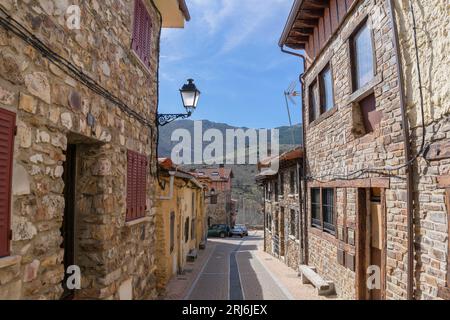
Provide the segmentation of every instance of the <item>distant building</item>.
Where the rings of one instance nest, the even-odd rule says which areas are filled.
[[[157,244],[156,251],[156,261],[157,267],[156,271],[157,287],[160,292],[163,292],[166,285],[171,278],[178,273],[182,273],[185,269],[186,264],[189,258],[194,258],[201,245],[206,240],[207,222],[204,197],[203,186],[193,175],[175,166],[169,158],[159,159],[159,181],[157,185],[156,208],[156,240]]]
[[[258,173],[256,180],[263,190],[264,204],[264,250],[283,261],[290,267],[297,270],[302,259],[303,254],[301,242],[302,241],[300,225],[305,223],[301,221],[301,203],[299,178],[300,174],[303,152],[301,148],[296,148],[276,157],[264,159],[258,164]],[[271,165],[275,161],[279,163],[279,171],[276,172],[270,169]]]
[[[193,173],[201,183],[205,185],[206,189],[205,190],[207,197],[206,199],[207,205],[208,225],[217,224],[224,224],[233,225],[233,221],[235,221],[235,217],[233,217],[237,211],[232,209],[232,184],[233,174],[232,170],[221,165],[221,167],[196,169]]]

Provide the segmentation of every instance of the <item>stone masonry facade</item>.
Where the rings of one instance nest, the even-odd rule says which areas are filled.
[[[321,47],[312,51],[307,43],[303,49],[310,54],[303,78],[306,162],[305,174],[307,183],[307,262],[325,279],[333,282],[338,296],[348,299],[407,299],[408,292],[408,255],[413,254],[414,264],[413,299],[449,299],[449,232],[450,142],[448,72],[450,61],[447,53],[450,45],[448,36],[449,28],[448,2],[412,1],[417,21],[418,54],[425,103],[421,103],[410,1],[394,1],[394,14],[399,32],[399,47],[404,83],[400,82],[389,2],[381,0],[330,1],[330,6],[323,11],[327,14],[343,4],[346,14],[339,18],[336,28],[320,41]],[[366,85],[355,91],[352,81],[352,38],[363,23],[368,23],[373,46],[374,76]],[[413,156],[422,151],[422,119],[425,127],[425,148],[413,165],[414,253],[408,249],[408,212],[407,208],[408,190],[406,181],[404,123],[402,117],[400,85],[405,89],[406,111]],[[333,107],[313,120],[309,119],[313,105],[310,91],[327,66],[331,67]],[[319,191],[322,216],[325,190],[332,190],[333,200],[326,203],[333,203],[333,231],[325,231],[323,216],[321,226],[311,218],[317,206],[312,193]],[[381,293],[366,293],[365,282],[368,276],[367,259],[373,259],[381,270]],[[361,103],[368,95],[373,95],[375,109],[381,119],[372,130],[365,130]],[[371,257],[361,257],[374,242],[380,249],[380,256],[375,257],[373,247]],[[292,43],[294,31],[284,43],[297,49]],[[420,116],[421,106],[425,108],[425,120]],[[380,227],[377,234],[373,231],[378,222]],[[302,19],[301,5],[297,19]],[[302,3],[307,6],[310,1]]]
[[[81,290],[77,291],[76,298],[105,299],[151,298],[156,295],[154,239],[155,235],[153,195],[153,188],[156,169],[156,129],[145,125],[123,112],[108,100],[98,95],[51,63],[38,51],[11,33],[0,27],[0,107],[16,114],[17,134],[15,138],[13,162],[14,167],[11,211],[12,229],[11,256],[0,259],[0,299],[59,299],[63,292],[61,283],[64,277],[64,250],[61,230],[65,206],[75,206],[75,264],[81,268]],[[69,30],[66,25],[67,1],[2,0],[0,6],[53,50],[81,69],[144,118],[153,124],[157,108],[157,78],[161,16],[151,0],[143,1],[151,20],[152,29],[149,67],[145,66],[131,49],[134,1],[71,1],[81,8],[81,30]],[[143,219],[126,222],[127,168],[127,149],[137,152],[148,157],[146,211]],[[68,145],[76,145],[77,149],[74,203],[65,203],[63,174]]]
[[[262,167],[256,179],[263,189],[265,202],[264,206],[265,218],[265,251],[284,261],[286,265],[297,271],[301,261],[300,234],[301,234],[300,221],[300,205],[298,177],[300,163],[300,157],[288,161],[282,160],[284,156],[295,153],[296,150],[286,152],[286,153],[280,156],[280,168],[277,174],[265,175]]]

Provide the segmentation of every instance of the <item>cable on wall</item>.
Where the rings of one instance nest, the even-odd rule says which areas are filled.
[[[119,98],[110,92],[76,66],[55,52],[45,44],[38,38],[10,15],[2,8],[0,6],[0,11],[2,14],[0,17],[0,25],[5,29],[13,33],[41,53],[43,57],[44,57],[67,74],[81,83],[92,91],[108,100],[129,116],[134,118],[142,124],[151,129],[154,125],[152,122],[142,116],[137,112],[131,108]]]

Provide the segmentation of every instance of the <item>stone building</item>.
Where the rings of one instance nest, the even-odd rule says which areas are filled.
[[[327,1],[296,0],[279,43],[283,51],[300,57],[305,63],[305,70],[301,77],[303,88],[304,143],[306,164],[304,179],[306,188],[307,226],[306,264],[314,268],[323,279],[333,282],[339,297],[353,299],[448,299],[449,276],[448,253],[449,248],[448,195],[450,165],[449,83],[446,78],[449,68],[449,6],[447,1],[334,0]]]
[[[278,157],[272,157],[267,159],[263,159],[258,165],[258,169],[259,173],[256,178],[257,183],[263,188],[264,202],[264,250],[278,258],[284,262],[290,267],[297,270],[300,264],[303,260],[303,252],[301,244],[301,207],[300,186],[298,182],[301,170],[303,152],[300,147],[286,152]],[[276,161],[279,166],[278,173],[269,168],[271,168]]]
[[[158,73],[160,31],[163,26],[180,27],[189,16],[183,1],[173,0],[157,7],[161,1],[144,0],[122,1],[71,1],[76,6],[67,8],[67,1],[40,1],[2,0],[0,4],[0,178],[0,299],[134,299],[156,297],[155,224],[154,189],[157,167],[155,117],[157,111]],[[81,288],[77,288],[77,275],[81,275]],[[77,29],[77,12],[81,23]]]
[[[203,185],[191,174],[175,166],[170,159],[165,158],[159,160],[160,167],[158,189],[156,216],[156,240],[158,244],[156,251],[156,258],[157,268],[156,273],[158,286],[158,290],[162,293],[167,283],[174,275],[184,273],[187,261],[195,258],[199,249],[206,244],[207,222]]]
[[[207,205],[208,226],[215,224],[223,224],[232,225],[232,223],[236,221],[236,210],[232,210],[232,185],[233,173],[231,169],[221,165],[217,168],[208,168],[196,169],[192,172],[203,185],[205,185],[205,191],[207,195],[206,201]]]

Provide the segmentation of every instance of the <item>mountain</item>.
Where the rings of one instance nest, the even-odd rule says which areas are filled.
[[[245,165],[229,165],[234,172],[233,187],[233,198],[238,201],[238,223],[246,223],[256,225],[262,225],[263,217],[261,213],[261,202],[262,196],[260,188],[255,184],[255,177],[258,172],[255,164],[247,164]],[[159,136],[158,157],[171,157],[172,148],[179,142],[171,142],[172,133],[178,129],[186,129],[190,134],[193,141],[194,137],[194,121],[190,120],[178,120],[160,128]],[[278,127],[279,133],[280,153],[287,151],[301,144],[302,138],[302,125],[296,125],[292,127],[286,126]],[[231,126],[227,124],[213,122],[206,120],[202,120],[202,127],[203,133],[209,129],[216,129],[220,131],[225,139],[227,129],[242,129],[246,130],[249,128]],[[202,167],[205,165],[190,165],[184,167],[187,169],[198,167]],[[207,146],[211,142],[204,142],[203,147]],[[224,140],[224,154],[226,149]],[[191,159],[193,159],[193,154],[191,154]]]
[[[192,138],[194,135],[194,121],[190,120],[178,120],[160,128],[159,139],[159,146],[158,151],[159,157],[170,157],[172,149],[177,143],[171,141],[172,133],[177,129],[184,129],[189,131]],[[296,125],[292,127],[287,126],[277,127],[279,131],[279,139],[280,149],[286,149],[286,146],[300,145],[303,138],[302,137],[302,125]],[[216,129],[220,131],[225,138],[227,129],[241,129],[246,130],[249,128],[243,127],[237,127],[228,125],[228,124],[212,122],[207,120],[202,120],[203,133],[204,132],[209,129]],[[210,143],[204,143],[205,146]]]

